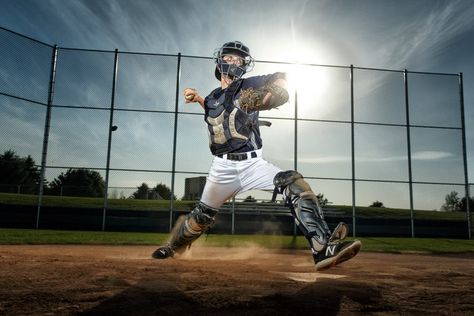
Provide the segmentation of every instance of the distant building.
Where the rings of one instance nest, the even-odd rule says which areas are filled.
[[[201,197],[206,181],[206,177],[204,176],[199,176],[201,177],[186,178],[185,181],[185,185],[184,200],[199,200]]]

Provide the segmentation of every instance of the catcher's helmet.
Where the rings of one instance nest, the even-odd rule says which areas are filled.
[[[215,75],[218,80],[222,79],[221,78],[221,74],[225,74],[233,79],[238,79],[242,77],[247,71],[251,71],[254,65],[254,61],[250,54],[249,48],[239,41],[234,41],[225,43],[222,47],[216,50],[214,54],[215,63],[216,63]],[[232,55],[230,54],[239,56],[243,58],[243,63],[239,65],[237,64],[228,63],[222,58],[226,55]]]

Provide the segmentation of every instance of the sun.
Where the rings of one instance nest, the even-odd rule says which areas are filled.
[[[298,116],[311,117],[324,117],[329,113],[330,109],[324,100],[327,96],[328,91],[328,82],[329,82],[327,70],[323,67],[312,65],[292,64],[287,73],[288,87],[289,92],[297,102],[298,112]]]
[[[327,116],[330,109],[324,99],[331,95],[331,84],[334,73],[331,69],[324,65],[318,65],[318,62],[325,59],[324,56],[329,53],[326,49],[319,47],[314,43],[307,42],[303,43],[296,41],[292,43],[282,41],[285,45],[278,50],[272,52],[272,59],[279,62],[279,71],[284,71],[287,75],[288,91],[290,95],[290,103],[295,103],[295,98],[297,98],[298,111],[300,116],[323,117]],[[263,69],[267,69],[270,73],[273,69],[268,65],[261,65]]]
[[[327,75],[325,69],[321,67],[317,66],[310,65],[294,64],[289,69],[287,74],[288,84],[290,91],[296,91],[299,97],[304,98],[310,97],[313,98],[320,97],[327,88]]]
[[[285,68],[287,75],[288,87],[290,94],[297,95],[298,101],[298,107],[314,107],[314,103],[324,96],[329,87],[328,85],[330,73],[328,71],[327,67],[317,65],[318,60],[321,60],[321,50],[311,46],[301,44],[287,47],[280,52],[279,59],[288,62]]]

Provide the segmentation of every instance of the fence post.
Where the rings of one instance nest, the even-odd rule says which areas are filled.
[[[232,225],[231,230],[231,234],[234,235],[235,233],[235,196],[233,196],[232,199],[232,214],[231,221]]]
[[[45,121],[43,142],[41,163],[40,178],[37,207],[36,224],[36,229],[39,229],[39,224],[42,201],[44,190],[44,184],[47,156],[49,137],[51,117],[51,113],[53,101],[55,83],[56,73],[57,60],[58,46],[54,45],[52,52],[51,64],[50,71],[50,77],[48,90],[48,94],[47,107]]]
[[[115,100],[115,95],[116,83],[118,71],[118,49],[115,49],[114,60],[114,65],[112,85],[111,101],[110,110],[109,128],[108,133],[108,142],[107,153],[105,183],[104,202],[102,218],[102,231],[105,231],[106,212],[108,207],[108,193],[109,177],[110,161],[110,157],[112,138],[112,132],[116,130],[116,128],[113,124],[113,119]]]
[[[298,154],[297,156],[298,148],[298,98],[297,89],[295,86],[295,100],[294,125],[294,170],[297,171],[298,169]],[[293,236],[296,236],[297,232],[297,228],[296,217],[294,217],[293,222]]]
[[[408,164],[409,186],[409,196],[410,210],[411,232],[411,237],[414,238],[415,236],[414,216],[413,195],[413,186],[412,171],[411,148],[411,144],[410,121],[409,105],[408,82],[408,72],[405,68],[404,73],[404,85],[405,95],[406,117],[406,121],[407,143],[407,150]]]
[[[470,192],[468,174],[467,152],[466,147],[465,123],[464,103],[463,80],[463,75],[462,71],[459,75],[459,86],[460,100],[462,132],[462,137],[463,159],[465,186],[466,210],[466,216],[468,228],[468,238],[471,239],[472,237],[471,230],[470,197]]]
[[[350,80],[351,112],[351,162],[352,176],[351,174],[352,180],[352,215],[353,237],[356,237],[356,198],[355,175],[355,135],[354,112],[354,67],[352,64],[350,67]]]
[[[176,166],[176,157],[177,135],[178,116],[179,106],[179,93],[180,87],[181,65],[181,53],[178,53],[176,82],[175,101],[174,133],[173,140],[172,166],[171,188],[170,205],[169,203],[170,212],[169,231],[171,232],[173,224],[174,197],[175,182]]]

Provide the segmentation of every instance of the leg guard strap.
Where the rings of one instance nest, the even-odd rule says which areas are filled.
[[[327,244],[330,234],[329,227],[320,214],[320,209],[319,204],[312,199],[302,197],[298,197],[291,202],[293,203],[292,210],[293,214],[299,223],[298,227],[303,233],[308,240],[312,249],[315,251],[321,251]]]
[[[170,246],[175,252],[182,253],[197,239],[214,223],[216,214],[218,213],[218,210],[208,206],[203,203],[199,203],[192,212],[183,217],[180,218],[176,223],[171,234],[171,238],[169,242]]]
[[[311,189],[308,183],[303,178],[301,174],[295,171],[284,171],[277,174],[274,179],[274,183],[279,192],[283,194],[286,198],[286,203],[290,208],[292,213],[296,220],[296,224],[308,240],[313,251],[318,252],[322,250],[328,242],[330,231],[328,225],[324,220],[323,215],[316,196]]]

